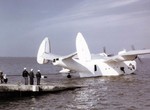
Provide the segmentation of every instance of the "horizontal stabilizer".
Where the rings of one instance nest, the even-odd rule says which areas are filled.
[[[64,56],[62,56],[62,60],[66,60],[73,57],[77,55],[77,52],[74,52],[74,53]]]
[[[53,61],[55,59],[60,57],[60,56],[52,54],[53,53],[43,53],[42,58],[47,59],[45,60]]]

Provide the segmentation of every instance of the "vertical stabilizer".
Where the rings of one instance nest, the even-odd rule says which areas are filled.
[[[86,61],[92,60],[91,59],[91,55],[89,49],[85,40],[82,34],[80,33],[78,33],[76,39],[76,47],[77,53],[79,60]]]
[[[50,54],[50,46],[49,39],[46,37],[42,42],[39,48],[37,56],[37,62],[40,64],[48,63],[48,59],[47,61],[43,56],[44,53],[48,54],[49,52]]]

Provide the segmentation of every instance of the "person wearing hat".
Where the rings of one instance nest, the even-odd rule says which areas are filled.
[[[30,85],[33,85],[34,83],[34,73],[32,68],[29,74],[30,80]]]
[[[0,82],[3,83],[4,82],[3,78],[4,80],[3,76],[3,73],[4,72],[0,71]]]
[[[40,85],[41,74],[39,69],[36,74],[37,81],[37,85]]]
[[[3,75],[4,83],[7,84],[8,80],[7,75],[5,74]]]
[[[27,70],[26,69],[25,67],[22,73],[22,75],[25,81],[25,85],[28,85],[28,76],[29,74]]]

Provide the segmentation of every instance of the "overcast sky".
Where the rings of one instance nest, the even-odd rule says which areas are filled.
[[[132,45],[134,45],[137,49],[150,48],[150,0],[0,0],[0,56],[27,57],[25,56],[36,57],[37,52],[40,44],[43,39],[47,37],[51,40],[52,52],[53,53],[62,55],[66,55],[76,51],[75,41],[77,33],[81,32],[85,38],[92,53],[98,53],[102,52],[102,48],[105,46],[108,53],[116,53],[121,50],[125,48],[130,51]]]

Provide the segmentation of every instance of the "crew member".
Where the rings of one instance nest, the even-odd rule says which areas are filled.
[[[28,76],[29,74],[27,70],[26,69],[25,67],[24,70],[22,73],[22,75],[25,81],[25,85],[28,85]]]
[[[0,82],[3,83],[3,73],[4,72],[0,71]]]
[[[7,75],[5,73],[3,76],[4,83],[7,84],[8,80]]]
[[[29,74],[30,80],[30,85],[33,85],[34,83],[34,73],[32,68]]]
[[[41,74],[39,69],[36,74],[37,81],[37,85],[40,85]]]

